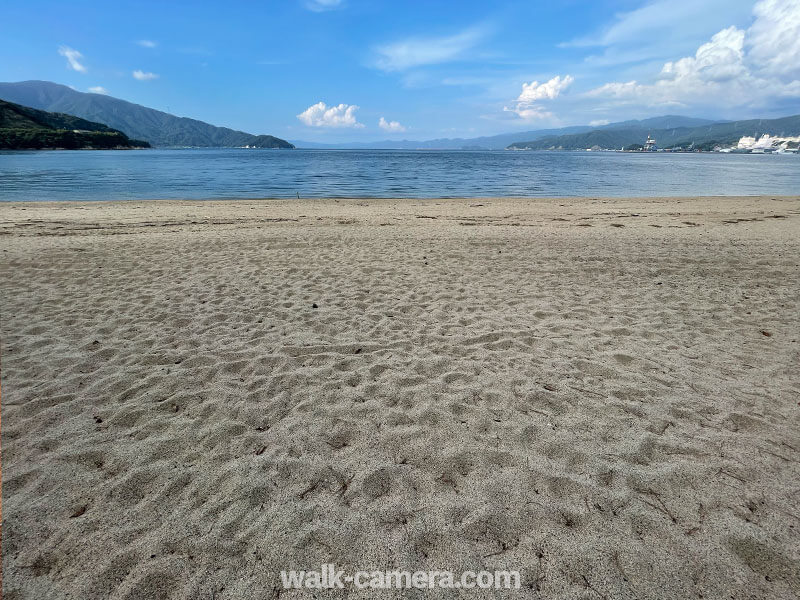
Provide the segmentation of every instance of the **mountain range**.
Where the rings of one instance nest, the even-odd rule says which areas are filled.
[[[328,144],[302,141],[289,142],[272,136],[257,136],[223,127],[218,127],[193,119],[176,116],[105,95],[79,92],[67,86],[45,81],[24,81],[13,83],[0,83],[0,98],[38,109],[72,114],[82,118],[104,123],[133,137],[146,140],[154,146],[231,147],[250,146],[272,148],[289,148],[294,147],[328,149],[504,149],[522,140],[534,141],[568,135],[581,135],[600,129],[611,129],[617,127],[652,129],[670,127],[690,127],[714,123],[710,120],[676,116],[657,117],[640,121],[628,121],[597,128],[585,125],[527,131],[472,138],[444,138],[429,140],[390,140]]]
[[[222,127],[217,127],[201,121],[174,115],[105,95],[79,92],[67,86],[45,81],[24,81],[13,83],[0,83],[0,98],[15,103],[41,110],[65,113],[96,122],[103,123],[134,138],[145,140],[154,146],[171,147],[195,146],[200,147],[236,147],[247,146],[263,148],[293,148],[289,142],[270,135],[255,135]]]
[[[0,100],[0,149],[48,149],[52,148],[75,149],[149,148],[148,142],[129,139],[124,133],[100,123],[93,122],[67,114],[47,112]]]
[[[540,136],[526,141],[515,142],[509,145],[509,149],[548,150],[577,150],[593,148],[616,149],[642,144],[648,135],[654,137],[659,147],[685,149],[690,147],[700,150],[711,150],[716,146],[729,146],[735,144],[741,137],[768,134],[775,136],[800,136],[800,115],[773,119],[760,119],[699,123],[691,124],[687,121],[684,125],[677,121],[672,122],[660,118],[613,124],[585,132],[557,135]]]

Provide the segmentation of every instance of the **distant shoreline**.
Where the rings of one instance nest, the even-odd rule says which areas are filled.
[[[704,150],[681,150],[661,149],[654,151],[627,150],[603,148],[599,149],[543,149],[509,148],[496,149],[486,148],[462,148],[458,149],[438,148],[319,148],[309,147],[281,148],[257,148],[218,146],[189,146],[185,147],[175,146],[135,146],[129,147],[122,146],[111,148],[4,148],[0,149],[0,153],[8,152],[67,151],[141,150],[170,150],[174,151],[189,150],[239,150],[280,151],[345,152],[402,152],[451,153],[572,153],[580,154],[589,153],[607,153],[656,155],[665,154],[706,154],[763,155],[800,155],[798,151],[790,150],[783,152],[724,151]]]
[[[773,200],[794,200],[796,196],[784,194],[727,194],[690,196],[683,195],[637,196],[593,196],[589,195],[559,196],[490,196],[418,197],[333,196],[315,197],[269,197],[257,198],[239,197],[221,198],[217,197],[201,198],[145,198],[82,200],[61,200],[41,199],[19,200],[12,199],[6,200],[0,199],[0,206],[21,205],[51,205],[55,207],[98,205],[127,205],[139,203],[176,204],[249,203],[270,203],[301,202],[305,203],[324,202],[343,202],[354,201],[422,203],[514,201],[533,203],[548,201],[580,201],[591,200],[611,203],[635,199],[644,201],[661,200],[667,201],[672,200],[690,201],[711,200],[728,200],[738,198]]]
[[[800,201],[800,196],[782,194],[731,194],[733,195],[673,196],[662,195],[658,196],[549,196],[545,197],[523,196],[441,197],[422,198],[410,197],[370,197],[364,196],[342,197],[274,197],[252,198],[241,197],[196,199],[192,198],[177,199],[171,198],[81,200],[0,200],[0,210],[17,209],[24,210],[34,203],[38,207],[50,206],[55,209],[84,208],[102,206],[106,208],[118,207],[122,208],[137,204],[154,205],[161,207],[220,206],[281,204],[286,205],[297,204],[305,207],[317,205],[348,205],[352,203],[367,202],[371,205],[405,203],[409,206],[433,205],[470,203],[474,207],[480,207],[485,203],[519,203],[525,205],[560,203],[568,201],[578,204],[587,202],[605,204],[625,204],[631,202],[638,202],[644,204],[679,202],[679,203],[742,200],[787,201],[791,202]]]

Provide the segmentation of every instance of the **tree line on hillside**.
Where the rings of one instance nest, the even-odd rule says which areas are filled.
[[[75,149],[90,149],[137,148],[150,147],[147,142],[131,139],[122,132],[109,127],[101,123],[94,122],[67,114],[47,112],[0,100],[0,149],[48,149],[52,148]]]

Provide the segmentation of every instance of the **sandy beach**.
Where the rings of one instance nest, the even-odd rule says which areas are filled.
[[[0,204],[0,333],[2,337],[2,547],[4,600],[97,600],[331,598],[797,598],[800,585],[800,197],[724,198],[170,201]],[[280,570],[317,568],[326,562],[347,570],[520,570],[520,590],[327,590],[315,593],[282,589]]]

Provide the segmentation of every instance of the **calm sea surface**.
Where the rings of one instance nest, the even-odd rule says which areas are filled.
[[[547,196],[588,196],[767,195],[800,194],[800,155],[660,154],[593,152],[433,151],[190,149],[180,150],[0,152],[0,201],[40,200],[207,199],[286,197],[423,197]]]

